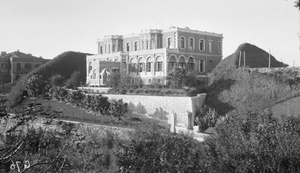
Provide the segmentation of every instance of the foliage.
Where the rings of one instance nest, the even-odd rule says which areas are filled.
[[[300,122],[299,118],[291,117],[285,117],[280,121],[272,117],[271,113],[265,112],[261,114],[248,114],[245,116],[230,116],[217,126],[216,133],[213,137],[206,140],[205,143],[208,147],[207,150],[209,155],[208,160],[212,166],[210,168],[212,172],[272,172],[276,173],[289,172],[300,172],[300,137],[299,139],[300,132],[299,128]]]
[[[123,115],[128,112],[128,105],[127,103],[123,103],[123,99],[115,100],[114,99],[110,101],[109,113],[114,117],[118,118],[119,121]]]
[[[199,131],[202,132],[206,130],[207,128],[211,127],[215,127],[220,117],[220,116],[216,110],[206,105],[204,105],[202,111],[203,112],[197,111],[195,117],[196,117],[195,120],[199,127]]]
[[[299,10],[300,8],[300,0],[296,0],[295,3],[294,7],[298,8]]]
[[[56,57],[51,61],[50,61],[36,69],[26,75],[22,76],[20,80],[17,81],[16,86],[12,87],[11,91],[8,96],[10,106],[16,106],[21,100],[22,102],[22,95],[28,78],[33,75],[41,75],[43,81],[49,81],[49,80],[53,75],[54,74],[59,74],[63,76],[65,80],[66,79],[70,78],[71,74],[75,72],[76,71],[80,71],[81,73],[80,82],[85,83],[86,71],[86,55],[90,54],[68,51],[70,52],[65,52],[61,54]]]
[[[159,110],[157,107],[154,113],[152,114],[150,114],[150,116],[161,120],[167,120],[168,118],[168,112],[164,111],[160,106]]]
[[[131,75],[117,73],[113,73],[111,76],[110,80],[108,85],[113,88],[109,90],[108,93],[125,94],[128,92],[130,92],[140,87],[142,87],[142,84],[140,78],[129,76]]]
[[[78,85],[79,87],[80,85],[81,72],[80,71],[76,71],[72,73],[70,78],[68,79],[66,83],[66,87],[70,89],[77,89]]]
[[[55,86],[61,86],[59,87],[63,86],[64,81],[64,77],[62,75],[56,74],[58,75],[55,75],[51,77],[50,78],[50,85]]]
[[[42,79],[42,76],[40,75],[33,75],[29,77],[27,81],[27,84],[25,85],[25,89],[29,95],[29,96],[33,96],[35,97],[39,95],[44,93],[45,88],[46,84]]]
[[[127,111],[128,113],[128,108],[127,103],[123,103],[123,101],[122,100],[114,101],[116,100],[109,101],[108,98],[100,94],[92,95],[83,93],[81,90],[69,90],[62,87],[58,87],[54,86],[49,91],[50,98],[51,97],[60,100],[68,102],[72,104],[91,111],[95,112],[96,114],[99,113],[103,115],[111,115],[118,118],[119,120],[121,116],[123,116]]]
[[[118,168],[116,164],[116,158],[114,153],[117,149],[120,140],[119,140],[118,136],[108,131],[103,133],[103,135],[99,135],[98,131],[90,130],[84,133],[78,131],[78,126],[72,123],[59,122],[52,130],[53,122],[51,118],[51,122],[38,127],[34,123],[38,120],[36,115],[49,111],[42,108],[36,109],[35,104],[31,104],[25,111],[19,111],[16,116],[5,118],[0,121],[5,120],[8,124],[14,121],[13,126],[6,128],[4,132],[1,134],[0,157],[0,172],[7,172],[11,171],[22,172],[117,172]]]
[[[171,134],[166,132],[162,133],[155,130],[145,131],[133,135],[136,137],[132,137],[129,142],[121,145],[121,149],[117,153],[117,163],[120,168],[123,172],[167,172],[196,172],[207,171],[205,164],[205,157],[203,147],[200,143],[189,137],[182,135]]]
[[[20,78],[22,79],[19,79],[15,86],[13,86],[7,98],[8,98],[8,104],[13,107],[14,106],[18,105],[22,100],[24,95],[23,95],[25,90],[25,86],[27,83],[27,81],[30,75],[26,75],[22,77]]]
[[[185,69],[183,68],[175,68],[174,70],[169,73],[167,77],[168,85],[171,88],[176,88],[178,89],[183,87],[186,86],[187,78],[187,74]]]

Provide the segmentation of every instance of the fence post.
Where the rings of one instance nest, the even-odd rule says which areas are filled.
[[[176,113],[172,113],[174,114],[171,114],[170,119],[170,132],[175,133],[176,133],[176,127],[175,129],[176,123]]]
[[[192,112],[188,112],[188,125],[187,129],[189,130],[193,130],[193,116]]]

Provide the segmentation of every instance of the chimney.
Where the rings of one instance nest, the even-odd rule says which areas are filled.
[[[1,51],[1,56],[3,56],[7,54],[7,52],[5,51]]]

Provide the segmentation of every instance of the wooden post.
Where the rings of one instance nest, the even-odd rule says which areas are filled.
[[[271,66],[271,62],[270,49],[269,50],[269,63],[268,68],[272,67]]]
[[[170,119],[170,132],[175,133],[176,133],[176,127],[175,129],[176,123],[176,113],[172,113],[174,114],[171,114]]]
[[[240,50],[239,59],[239,68],[241,65],[241,56],[242,52]]]
[[[245,54],[245,50],[244,53],[244,67],[246,67]]]

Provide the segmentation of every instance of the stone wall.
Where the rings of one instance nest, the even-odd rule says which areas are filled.
[[[129,104],[129,108],[131,111],[139,113],[158,118],[168,120],[171,114],[176,114],[176,126],[182,126],[187,127],[188,123],[188,114],[190,111],[193,115],[193,119],[192,121],[193,123],[195,113],[197,110],[201,110],[205,100],[207,94],[199,94],[194,97],[186,97],[164,96],[158,96],[136,95],[124,95],[102,94],[110,99],[121,99],[125,102]]]

